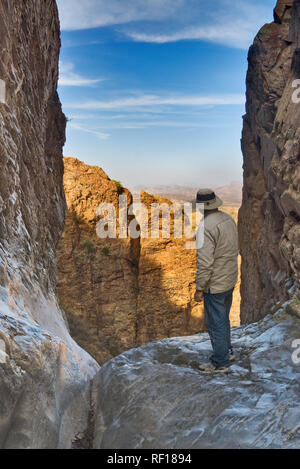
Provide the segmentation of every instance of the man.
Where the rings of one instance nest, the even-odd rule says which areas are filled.
[[[204,302],[206,326],[211,340],[213,351],[211,362],[200,366],[200,371],[204,373],[227,373],[230,362],[234,360],[231,344],[231,334],[229,317],[233,296],[233,291],[238,279],[238,235],[236,223],[231,216],[219,210],[223,203],[212,190],[204,189],[197,193],[197,203],[204,205],[204,243],[197,251],[197,290],[195,296],[196,302]]]

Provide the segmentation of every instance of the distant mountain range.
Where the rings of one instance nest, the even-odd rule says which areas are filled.
[[[157,185],[141,186],[141,185],[130,188],[132,192],[135,193],[143,190],[151,194],[170,199],[171,200],[190,201],[194,201],[199,187],[192,187],[175,185],[171,186],[163,185]],[[213,188],[217,194],[223,201],[226,206],[240,207],[242,200],[242,184],[236,181],[221,187]]]

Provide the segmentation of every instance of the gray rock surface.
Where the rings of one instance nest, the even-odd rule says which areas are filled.
[[[68,328],[55,296],[56,280],[56,268],[55,247],[61,235],[64,222],[65,204],[62,181],[63,170],[62,159],[62,149],[65,139],[65,120],[57,94],[58,60],[60,43],[58,18],[55,0],[14,0],[8,1],[0,0],[0,79],[6,83],[6,102],[0,104],[0,314],[0,448],[43,448],[70,447],[77,433],[86,429],[90,404],[90,383],[99,366],[70,338]]]
[[[103,366],[98,377],[98,402],[95,439],[95,448],[159,448],[183,449],[212,448],[300,448],[300,395],[299,390],[300,364],[293,363],[292,354],[296,352],[292,347],[293,341],[300,338],[300,320],[290,316],[281,308],[276,314],[267,316],[262,322],[235,329],[233,333],[233,343],[237,358],[228,375],[204,376],[197,371],[198,365],[209,358],[211,346],[207,334],[187,338],[169,339],[130,351],[112,360]]]

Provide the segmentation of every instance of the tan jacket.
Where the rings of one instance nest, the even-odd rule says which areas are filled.
[[[203,292],[215,294],[227,292],[235,287],[238,279],[238,256],[239,252],[237,227],[235,222],[231,216],[221,211],[217,211],[205,215],[204,226],[204,244],[197,252],[197,290]]]

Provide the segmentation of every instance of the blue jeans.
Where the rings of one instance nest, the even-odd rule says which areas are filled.
[[[227,292],[219,294],[204,293],[205,321],[211,341],[213,350],[213,355],[211,359],[212,362],[215,366],[220,367],[228,366],[229,362],[230,352],[232,348],[231,343],[231,329],[229,317],[233,299],[233,289]]]

